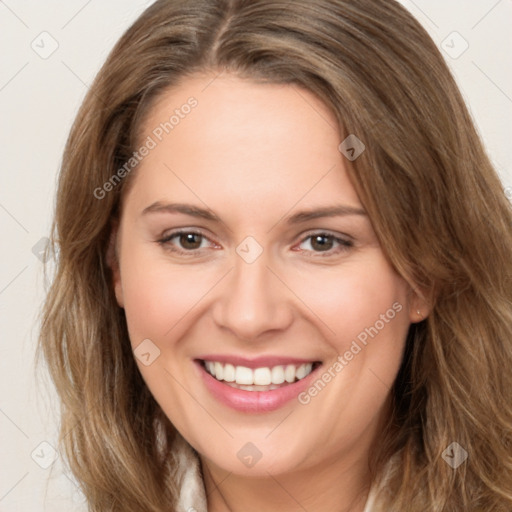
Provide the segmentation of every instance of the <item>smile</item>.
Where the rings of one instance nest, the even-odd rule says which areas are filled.
[[[204,361],[204,365],[209,374],[219,381],[223,381],[231,386],[248,391],[263,391],[276,389],[283,385],[290,384],[303,379],[312,372],[315,364],[320,364],[314,362],[299,364],[278,365],[271,367],[265,366],[252,369],[244,366],[235,366],[229,363],[224,363],[217,361]]]
[[[213,356],[204,356],[194,361],[203,382],[211,397],[222,404],[240,412],[249,413],[264,413],[274,411],[295,400],[298,404],[298,395],[309,386],[322,365],[321,361],[303,360],[280,357],[260,358],[256,360],[225,356]]]

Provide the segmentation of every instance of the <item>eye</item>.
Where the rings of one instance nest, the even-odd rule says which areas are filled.
[[[335,236],[334,234],[322,232],[318,232],[309,235],[300,243],[299,248],[307,252],[320,253],[319,256],[330,256],[345,251],[354,246],[353,241]]]
[[[170,233],[158,241],[167,250],[180,254],[191,256],[203,249],[209,246],[209,244],[214,245],[205,235],[199,232],[191,230],[181,230]]]
[[[203,233],[192,230],[185,230],[181,229],[170,233],[158,241],[165,249],[180,255],[191,256],[196,256],[200,255],[203,249],[210,247],[219,247],[206,237]],[[322,257],[331,256],[346,251],[354,245],[351,240],[342,238],[330,233],[324,232],[317,232],[309,235],[303,239],[299,246],[299,250],[315,254]]]

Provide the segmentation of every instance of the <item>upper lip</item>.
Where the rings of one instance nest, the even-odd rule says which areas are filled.
[[[217,362],[225,364],[231,364],[234,366],[242,366],[253,369],[263,367],[285,366],[290,364],[299,365],[308,363],[321,362],[317,359],[311,358],[310,359],[294,358],[287,356],[262,356],[249,359],[245,357],[233,355],[213,354],[208,354],[197,357],[197,360]]]

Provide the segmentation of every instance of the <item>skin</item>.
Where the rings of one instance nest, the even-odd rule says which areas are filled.
[[[213,81],[213,76],[193,76],[166,92],[152,108],[143,125],[144,138],[192,95],[199,103],[142,161],[124,199],[119,228],[112,233],[117,257],[113,264],[115,291],[119,305],[125,309],[132,348],[149,338],[161,353],[148,367],[137,361],[147,385],[173,424],[200,455],[208,498],[208,511],[321,511],[330,510],[363,511],[369,487],[368,456],[372,443],[378,440],[380,424],[388,410],[390,391],[401,361],[408,327],[428,314],[425,305],[390,265],[380,246],[368,217],[362,214],[322,217],[290,226],[285,219],[300,211],[338,205],[364,210],[345,169],[348,162],[337,148],[342,139],[333,113],[315,95],[294,86],[259,84],[224,73]],[[218,402],[205,387],[192,360],[207,353],[234,354],[250,358],[265,355],[282,355],[322,361],[326,368],[348,350],[358,334],[378,320],[396,302],[403,307],[307,406],[293,400],[276,411],[260,414],[239,413]],[[181,213],[162,212],[142,214],[144,208],[155,203],[185,203],[212,210],[221,220],[217,222]],[[249,235],[263,248],[263,253],[250,265],[236,253],[236,247]],[[254,443],[263,457],[250,469],[236,455],[247,442]],[[163,245],[158,241],[180,227],[204,233],[191,244],[177,236]],[[325,232],[353,244],[347,247],[327,237],[321,246],[310,235]]]

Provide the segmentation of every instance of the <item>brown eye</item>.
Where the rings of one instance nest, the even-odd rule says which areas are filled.
[[[191,250],[198,249],[201,245],[202,235],[195,233],[183,233],[179,235],[179,241],[182,248]]]
[[[159,240],[157,242],[167,250],[174,253],[188,256],[199,255],[204,251],[201,251],[209,246],[215,245],[204,235],[198,232],[186,230],[180,230],[170,234]]]
[[[301,250],[306,253],[310,253],[313,255],[318,254],[322,256],[331,256],[348,250],[354,246],[352,241],[335,236],[334,234],[320,232],[318,233],[314,233],[304,238],[300,245]]]
[[[312,248],[316,251],[327,251],[333,248],[334,237],[330,235],[318,234],[320,235],[315,235],[311,237],[311,244]]]

